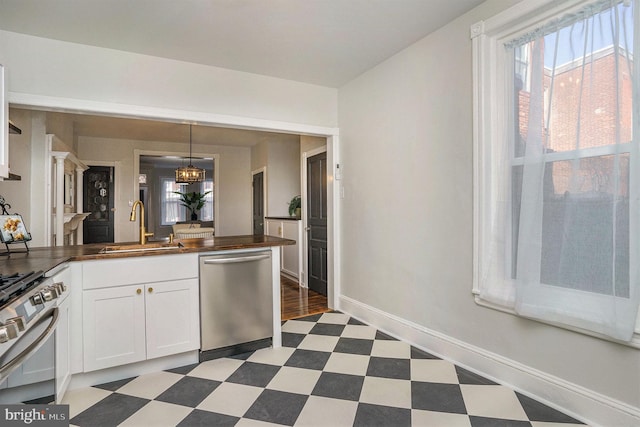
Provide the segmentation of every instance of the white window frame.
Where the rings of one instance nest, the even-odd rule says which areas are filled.
[[[181,216],[177,221],[185,221],[188,217],[188,213],[186,208],[180,204],[179,198],[180,197],[176,196],[177,201],[167,201],[165,198],[166,192],[164,187],[167,182],[175,183],[175,178],[171,177],[160,177],[160,183],[161,193],[160,197],[161,201],[161,213],[160,211],[161,216],[160,225],[163,226],[171,226],[177,222],[165,222],[165,217],[166,207],[169,203],[177,205],[177,209]]]
[[[511,103],[509,88],[513,86],[504,83],[512,78],[508,73],[514,58],[505,51],[504,44],[538,27],[550,20],[577,10],[592,2],[583,0],[526,0],[486,20],[478,22],[471,26],[473,77],[473,150],[474,160],[473,183],[473,224],[474,228],[473,241],[473,294],[478,305],[517,315],[512,308],[486,301],[480,297],[480,282],[483,257],[490,255],[482,249],[490,237],[486,234],[491,228],[490,204],[492,188],[498,173],[498,168],[492,168],[492,156],[491,147],[508,138],[508,109]],[[640,314],[636,323],[634,338],[629,342],[621,342],[600,334],[550,322],[545,323],[634,347],[640,349]],[[637,112],[640,86],[640,67],[634,67],[633,78],[634,111]],[[640,47],[640,4],[636,4],[634,46]],[[588,156],[607,153],[608,147],[588,148]],[[640,134],[640,124],[634,119],[633,135],[637,138]],[[630,179],[638,181],[639,172],[632,169]],[[556,153],[553,160],[559,160],[568,153]],[[632,209],[630,216],[640,214]]]
[[[201,211],[201,221],[215,221],[215,210],[213,205],[214,201],[214,183],[213,178],[207,178],[202,184],[201,192],[211,191],[212,192],[205,196],[206,202],[204,206]],[[211,185],[211,189],[209,191],[205,188],[208,183],[212,184]],[[205,216],[204,212],[206,209],[211,215],[211,217]]]

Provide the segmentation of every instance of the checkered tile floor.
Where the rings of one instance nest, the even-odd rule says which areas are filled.
[[[219,359],[97,386],[68,392],[65,403],[70,404],[71,424],[79,426],[265,426],[269,425],[310,426],[547,426],[558,423],[565,427],[581,423],[518,393],[392,338],[341,313],[325,313],[283,323],[283,348],[264,349],[230,358]]]

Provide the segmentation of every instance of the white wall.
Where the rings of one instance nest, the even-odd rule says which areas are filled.
[[[199,120],[211,124],[219,120],[222,124],[238,123],[283,130],[299,129],[316,130],[323,133],[337,125],[337,90],[320,86],[137,54],[0,31],[0,62],[5,66],[9,102],[16,106],[76,108],[93,112],[114,112],[126,111],[126,115],[149,115],[156,118]],[[246,180],[246,189],[235,188],[241,181],[235,180],[233,185],[222,187],[218,201],[242,209],[240,214],[221,213],[221,220],[229,215],[228,227],[216,227],[216,234],[241,234],[250,231],[250,171],[241,179]],[[39,169],[34,167],[31,196],[32,224],[32,230],[41,231],[45,215],[37,210],[37,201],[41,199],[43,188],[33,184],[41,178]],[[249,156],[229,152],[229,158],[237,157],[238,175],[248,170]],[[121,229],[129,236],[128,224]],[[44,149],[32,143],[32,150]],[[62,128],[58,131],[67,134],[68,128]],[[75,137],[72,146],[77,147]]]
[[[60,151],[66,151],[74,153],[77,153],[77,142],[75,134],[74,122],[65,114],[54,112],[48,112],[46,115],[46,127],[47,133],[56,135],[57,138],[64,143],[64,146],[55,146],[55,140],[53,150]],[[12,111],[16,109],[11,109]]]
[[[268,141],[268,158],[267,175],[268,195],[266,216],[289,216],[288,208],[289,203],[293,197],[300,194],[300,146],[299,137],[294,139],[273,141]]]
[[[128,202],[139,198],[134,189],[134,150],[177,153],[184,156],[189,152],[188,142],[158,142],[87,137],[78,137],[78,157],[90,165],[96,160],[119,164],[120,175],[116,176],[115,199],[116,217],[116,231],[115,240],[120,242],[137,240],[137,223],[129,221],[130,208]],[[220,217],[216,219],[216,236],[228,235],[251,234],[251,199],[250,148],[193,144],[193,156],[198,157],[219,154],[219,161],[216,166],[219,171],[219,180],[216,184],[218,193],[216,202],[220,208]]]
[[[0,61],[6,68],[10,103],[19,94],[45,96],[141,106],[173,109],[331,127],[335,127],[337,122],[337,93],[335,89],[213,67],[35,37],[0,30]]]
[[[313,150],[317,148],[324,147],[327,145],[327,140],[323,137],[317,137],[304,135],[300,135],[300,152],[302,153],[307,152]]]
[[[472,293],[472,61],[469,29],[472,24],[514,4],[515,0],[490,0],[352,81],[339,90],[339,123],[341,142],[340,160],[345,194],[341,219],[342,241],[341,278],[344,307],[357,308],[375,318],[377,309],[393,324],[389,315],[428,331],[424,335],[443,337],[451,343],[458,342],[479,354],[495,354],[524,369],[579,394],[592,395],[614,406],[620,405],[637,414],[640,405],[640,351],[632,348],[520,318],[476,305]],[[504,369],[492,374],[507,382],[518,382]],[[562,406],[568,402],[553,402]]]
[[[265,216],[289,216],[288,209],[290,200],[296,195],[301,194],[300,169],[301,142],[299,136],[295,135],[286,136],[282,135],[276,136],[265,134],[256,145],[252,147],[252,171],[266,167],[266,184],[267,190],[266,195],[267,199]]]

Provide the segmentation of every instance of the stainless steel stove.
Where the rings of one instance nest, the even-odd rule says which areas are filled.
[[[58,320],[58,301],[67,291],[67,287],[62,283],[54,283],[53,279],[45,277],[41,270],[4,276],[0,274],[0,404],[21,403],[37,395],[29,394],[16,394],[15,390],[28,389],[29,376],[23,374],[23,367],[35,358],[41,365],[46,358],[44,365],[50,365],[50,373],[35,380],[41,389],[44,383],[51,383],[46,392],[55,395],[55,365],[53,339]],[[50,348],[37,354],[45,345]],[[41,395],[47,400],[52,396]]]

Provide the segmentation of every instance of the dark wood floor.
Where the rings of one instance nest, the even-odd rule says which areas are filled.
[[[282,320],[287,320],[305,316],[329,311],[327,304],[327,297],[320,294],[307,288],[299,287],[298,282],[292,280],[284,276],[281,276],[281,316]]]

